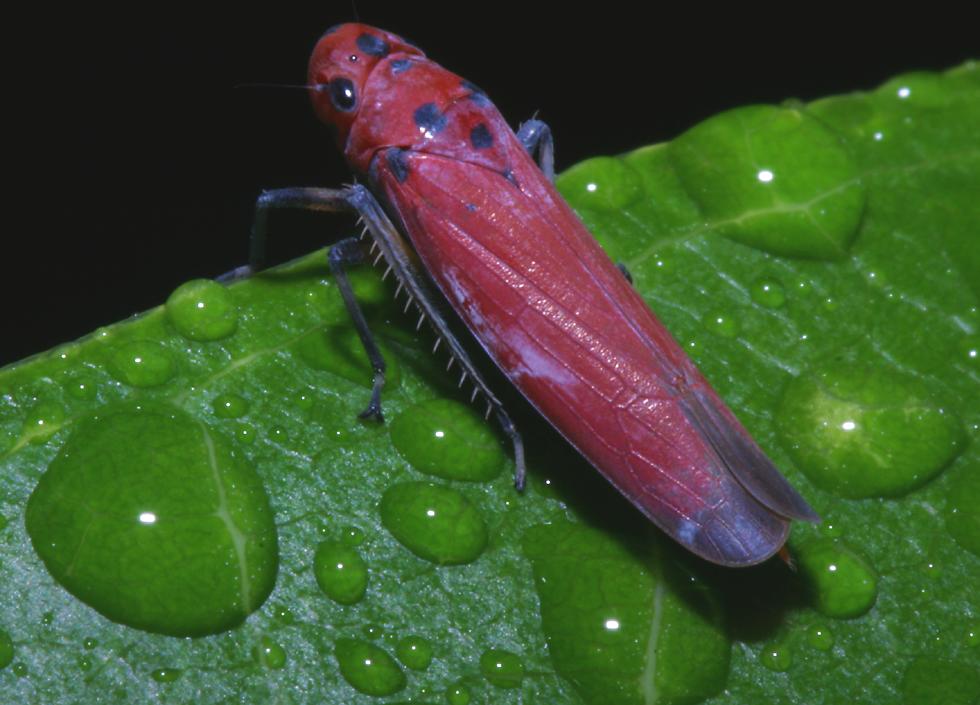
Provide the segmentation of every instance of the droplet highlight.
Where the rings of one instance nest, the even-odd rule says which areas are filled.
[[[365,594],[368,582],[368,572],[367,565],[356,549],[339,542],[325,541],[318,545],[314,559],[314,573],[316,581],[321,590],[331,599],[341,604],[351,605],[361,600]]]
[[[394,419],[390,427],[392,442],[400,454],[417,470],[423,473],[447,479],[483,482],[490,481],[498,476],[506,463],[506,456],[499,440],[481,415],[468,406],[449,400],[437,399],[420,403],[407,409]]]
[[[498,649],[489,649],[481,655],[479,663],[481,674],[492,684],[500,688],[510,689],[520,687],[524,676],[524,669],[522,661],[518,655],[506,650]]]
[[[824,489],[844,497],[859,498],[882,496],[900,496],[928,482],[953,460],[966,445],[961,421],[952,410],[938,405],[920,383],[887,370],[867,367],[843,360],[797,377],[786,388],[777,415],[777,426],[782,443],[810,480]]]
[[[265,635],[260,638],[258,643],[253,648],[253,657],[258,664],[266,668],[277,670],[281,669],[285,666],[287,658],[285,649],[280,644],[270,637]]]
[[[457,490],[425,482],[407,482],[393,485],[383,495],[380,506],[382,524],[399,542],[419,557],[441,565],[465,564],[476,560],[486,547],[488,540],[486,524],[476,507]]]
[[[786,300],[786,295],[785,290],[781,283],[775,279],[763,278],[752,283],[750,287],[750,295],[753,301],[757,304],[764,307],[774,309],[782,307]]]
[[[177,636],[198,636],[222,632],[237,625],[263,602],[273,587],[278,565],[277,535],[269,502],[260,478],[213,429],[173,407],[146,403],[124,404],[77,423],[70,437],[39,480],[27,503],[26,526],[34,548],[54,578],[76,597],[112,620],[146,631]]]
[[[643,193],[642,180],[635,170],[622,159],[613,157],[595,157],[583,161],[573,166],[561,174],[557,184],[562,193],[572,197],[578,207],[584,207],[599,211],[621,211],[639,198]]]
[[[182,674],[181,669],[171,668],[160,668],[152,671],[150,675],[153,680],[159,683],[171,683],[177,681]]]
[[[200,279],[187,282],[176,289],[170,296],[165,305],[165,311],[169,321],[183,337],[197,341],[216,341],[227,337],[234,333],[238,324],[238,313],[231,294],[227,288],[212,280]]]
[[[396,646],[396,656],[405,666],[413,670],[422,671],[428,668],[433,658],[434,652],[432,644],[425,638],[415,635],[409,635],[399,640]]]
[[[122,344],[113,350],[109,359],[108,368],[111,375],[119,381],[130,386],[141,388],[158,386],[166,383],[174,376],[176,367],[173,359],[168,351],[157,342],[146,340],[137,340]]]
[[[216,397],[212,400],[212,408],[214,413],[218,418],[229,419],[239,418],[245,415],[249,409],[249,402],[244,398],[236,394],[229,393],[220,395]]]

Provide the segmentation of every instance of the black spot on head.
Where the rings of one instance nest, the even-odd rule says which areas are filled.
[[[478,105],[484,106],[492,104],[490,100],[483,90],[479,88],[476,84],[464,79],[461,83],[462,87],[470,92],[468,98]]]
[[[390,64],[392,74],[400,74],[412,67],[415,64],[412,60],[405,58],[392,60]]]
[[[406,150],[392,146],[385,151],[385,158],[388,165],[396,179],[400,184],[406,180],[409,173],[409,167],[406,155]]]
[[[471,129],[470,136],[470,142],[475,149],[485,149],[493,146],[493,137],[485,123],[481,122]]]
[[[381,57],[387,56],[390,51],[390,48],[387,42],[371,34],[365,33],[358,36],[356,40],[356,44],[364,53],[372,56]]]
[[[433,136],[445,127],[447,120],[445,116],[439,110],[435,103],[429,102],[422,105],[415,110],[413,116],[415,123],[421,132],[425,132],[427,137]]]

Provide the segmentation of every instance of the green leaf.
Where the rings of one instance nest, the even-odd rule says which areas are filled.
[[[525,436],[531,474],[525,494],[513,491],[509,450],[497,427],[480,425],[432,345],[373,269],[352,276],[389,361],[385,425],[356,420],[370,393],[371,374],[321,253],[226,288],[202,280],[181,286],[163,307],[0,371],[0,694],[9,702],[275,702],[714,703],[976,703],[980,639],[980,382],[980,247],[976,247],[980,213],[980,68],[971,63],[944,73],[899,76],[875,91],[800,104],[739,108],[697,125],[672,143],[582,162],[561,176],[559,186],[613,258],[628,265],[636,286],[785,474],[825,519],[821,525],[794,525],[790,541],[798,572],[777,561],[742,571],[708,566],[660,536],[512,392],[506,398]]]

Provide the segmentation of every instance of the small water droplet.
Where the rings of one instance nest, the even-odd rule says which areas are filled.
[[[761,278],[754,282],[750,288],[750,294],[753,301],[762,306],[769,308],[779,308],[785,303],[786,297],[785,291],[781,283],[777,280],[769,278]]]
[[[807,643],[813,648],[822,651],[828,651],[833,647],[835,640],[833,634],[827,626],[823,624],[816,624],[808,628],[806,633]]]
[[[76,662],[80,670],[85,671],[91,670],[93,663],[89,657],[85,656],[78,657]]]
[[[974,648],[980,645],[980,621],[975,621],[968,624],[964,633],[964,642],[967,647]]]
[[[828,539],[818,539],[803,546],[798,556],[800,571],[812,589],[817,610],[827,616],[837,618],[853,618],[865,614],[874,605],[877,598],[877,574],[862,556],[842,542]]]
[[[64,408],[60,403],[43,400],[34,404],[28,412],[22,428],[22,436],[30,439],[31,444],[38,444],[46,442],[61,426],[65,418]]]
[[[4,630],[0,628],[0,670],[2,670],[8,666],[12,662],[14,655],[14,646],[10,635]]]
[[[599,211],[620,212],[643,194],[642,182],[637,172],[622,159],[613,157],[595,157],[578,163],[561,174],[558,180],[558,186],[565,194],[574,194],[577,205]]]
[[[82,645],[86,650],[90,650],[94,649],[98,646],[98,642],[96,638],[92,637],[88,637],[83,640]]]
[[[293,399],[296,407],[302,410],[308,410],[312,408],[314,404],[314,393],[310,391],[304,391],[296,394]]]
[[[364,541],[366,537],[364,531],[355,526],[349,526],[342,529],[340,539],[345,545],[353,547],[361,545]]]
[[[484,677],[495,686],[502,688],[517,688],[521,685],[524,675],[523,663],[518,655],[502,649],[489,649],[480,656],[480,670]]]
[[[278,443],[285,443],[288,439],[288,434],[284,427],[277,425],[270,428],[269,435],[270,439]]]
[[[964,361],[970,366],[974,368],[980,368],[980,335],[969,335],[959,341],[958,348],[960,360]]]
[[[130,386],[142,388],[162,385],[171,379],[175,373],[175,364],[169,352],[157,342],[146,340],[138,340],[121,344],[111,352],[108,365],[109,371],[115,379]]]
[[[236,331],[238,323],[238,313],[231,294],[228,289],[212,280],[200,279],[187,282],[176,289],[170,296],[165,305],[166,315],[174,327],[183,337],[197,341],[215,341],[229,336]]]
[[[252,425],[245,423],[240,423],[235,428],[235,436],[238,441],[247,445],[254,443],[256,437],[256,433]]]
[[[476,507],[459,492],[451,488],[424,482],[407,482],[393,485],[384,493],[380,506],[382,524],[401,544],[420,557],[438,564],[447,565],[473,562],[487,546],[488,535],[485,523]]]
[[[401,455],[418,471],[447,479],[487,482],[498,476],[505,465],[506,458],[500,442],[482,416],[471,407],[447,399],[435,399],[412,406],[395,418],[390,427],[392,442]]]
[[[469,705],[472,697],[470,690],[461,680],[450,686],[445,693],[445,698],[448,705]]]
[[[214,398],[212,402],[212,406],[215,416],[227,419],[238,418],[246,414],[249,408],[249,403],[246,399],[236,394],[230,393],[228,394],[222,394]]]
[[[269,636],[263,635],[258,642],[253,648],[253,657],[259,665],[275,670],[283,668],[286,662],[286,652],[283,647]]]
[[[919,382],[884,369],[870,368],[840,360],[799,376],[788,385],[776,417],[782,443],[809,478],[824,489],[846,497],[900,496],[924,484],[950,463],[965,447],[965,436],[960,420],[950,409],[941,407],[932,400],[928,390]]]
[[[50,611],[43,613],[42,617],[41,622],[43,626],[50,626],[54,621],[54,613]]]
[[[427,669],[433,659],[434,651],[431,642],[424,638],[416,635],[409,635],[399,640],[396,646],[396,656],[408,668],[419,671]]]
[[[352,639],[337,639],[335,653],[342,675],[351,686],[360,692],[378,697],[390,695],[403,689],[406,684],[406,678],[395,660],[384,650],[368,642]]]
[[[152,679],[160,683],[172,683],[179,679],[182,674],[182,670],[174,668],[159,668],[152,671],[150,675]]]
[[[760,661],[764,666],[770,670],[778,672],[784,672],[788,670],[792,664],[793,660],[792,653],[788,643],[781,641],[774,641],[766,644],[762,649],[760,657]]]
[[[325,541],[318,545],[314,559],[314,573],[316,581],[322,591],[331,599],[341,604],[350,605],[360,601],[365,593],[368,581],[368,570],[366,564],[356,549],[339,542]]]
[[[29,674],[29,670],[26,664],[21,662],[17,662],[12,665],[11,669],[15,676],[19,678],[25,677]]]
[[[65,390],[73,398],[81,400],[90,400],[95,398],[97,393],[97,388],[93,376],[82,374],[70,376],[63,384]]]
[[[702,318],[702,325],[710,332],[716,335],[726,338],[734,338],[738,333],[740,328],[736,319],[730,314],[716,310],[705,314]]]

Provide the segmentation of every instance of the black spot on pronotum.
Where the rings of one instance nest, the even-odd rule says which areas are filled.
[[[356,40],[357,46],[365,53],[372,56],[381,57],[387,56],[390,51],[390,48],[387,42],[371,34],[365,33],[358,36]]]
[[[355,108],[357,99],[353,82],[345,78],[336,78],[329,82],[329,91],[332,103],[336,109],[342,112],[350,112]]]
[[[414,62],[409,59],[403,59],[396,59],[391,61],[390,65],[392,74],[400,74],[412,67]]]
[[[416,125],[423,134],[427,137],[432,137],[446,126],[447,119],[439,110],[435,103],[429,102],[422,105],[415,110],[413,116]]]
[[[396,179],[400,184],[406,180],[409,173],[409,166],[406,157],[406,150],[392,146],[385,151],[385,158],[388,165]]]
[[[479,123],[470,131],[470,142],[475,149],[487,149],[493,145],[493,137],[485,123]]]
[[[483,90],[470,81],[464,79],[461,83],[462,87],[470,92],[468,98],[477,104],[483,106],[492,104],[491,102]]]

